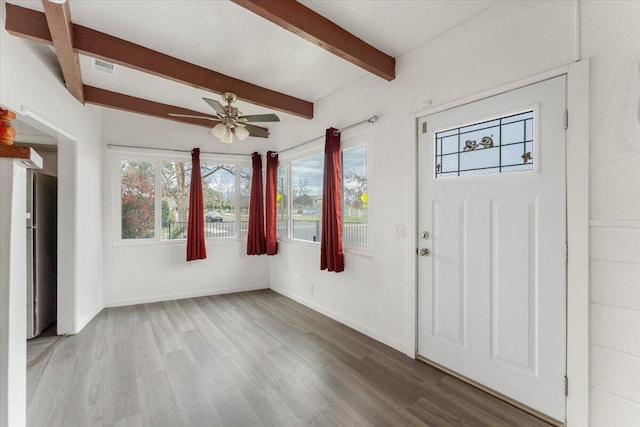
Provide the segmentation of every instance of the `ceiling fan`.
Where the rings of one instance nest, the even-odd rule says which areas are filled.
[[[220,102],[207,98],[202,99],[216,111],[217,118],[207,116],[203,116],[169,113],[170,116],[178,117],[195,118],[205,119],[220,122],[212,128],[211,133],[218,138],[221,142],[229,144],[233,142],[233,135],[235,134],[241,142],[249,136],[263,137],[266,138],[269,134],[268,129],[263,128],[249,124],[251,122],[278,122],[280,118],[275,114],[266,114],[248,115],[244,116],[240,110],[232,105],[237,100],[237,96],[233,93],[229,92],[225,92],[222,96],[227,105],[223,106]]]

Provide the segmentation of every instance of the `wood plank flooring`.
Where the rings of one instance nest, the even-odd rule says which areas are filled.
[[[56,325],[54,324],[41,333],[43,334],[27,341],[27,368],[38,362],[44,355],[48,351],[60,340],[65,338],[56,334]]]
[[[78,335],[63,340],[28,371],[28,426],[154,426],[435,426],[549,426],[544,422],[423,363],[419,362],[272,291],[258,291],[115,308],[105,309]]]

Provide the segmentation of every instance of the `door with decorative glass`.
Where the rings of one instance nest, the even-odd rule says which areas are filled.
[[[557,420],[565,420],[566,305],[565,76],[548,80],[425,117],[418,121],[419,147],[419,216],[418,355]]]

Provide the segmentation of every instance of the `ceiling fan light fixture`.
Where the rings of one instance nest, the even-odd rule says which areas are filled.
[[[249,123],[258,122],[276,122],[280,121],[276,114],[257,114],[244,116],[240,110],[231,104],[236,101],[237,96],[230,92],[223,93],[223,98],[227,103],[226,107],[216,100],[206,98],[202,98],[206,103],[215,110],[217,117],[177,113],[168,113],[169,116],[176,117],[202,119],[215,121],[220,120],[209,132],[222,142],[228,144],[232,144],[234,133],[237,137],[241,141],[245,140],[250,136],[255,136],[264,138],[268,138],[269,134],[268,129],[256,126]]]
[[[245,141],[243,140],[247,139],[250,134],[248,130],[244,127],[240,126],[235,126],[234,131],[236,135],[240,141]]]
[[[220,139],[220,141],[226,144],[231,144],[233,141],[233,134],[231,129],[227,129],[223,136]]]
[[[233,141],[233,135],[230,129],[223,123],[218,123],[211,131],[211,133],[222,142],[230,145]]]
[[[226,126],[222,123],[218,123],[211,131],[212,134],[218,138],[221,139],[225,134],[228,130]]]

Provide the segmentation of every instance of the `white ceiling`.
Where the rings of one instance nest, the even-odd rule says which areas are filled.
[[[183,0],[144,1],[104,0],[69,0],[73,23],[89,27],[248,82],[313,102],[317,101],[366,74],[364,70],[314,45],[227,0],[207,1]],[[489,8],[497,0],[431,1],[376,0],[362,1],[301,0],[304,4],[384,52],[397,58]],[[107,75],[90,69],[90,58],[81,56],[81,67],[84,83],[104,89],[209,113],[209,107],[200,99],[204,96],[218,96],[171,81],[119,66],[114,75]],[[267,112],[264,108],[239,102],[240,109],[246,114]],[[41,1],[13,1],[18,5],[43,11]],[[281,120],[304,120],[278,112]]]

